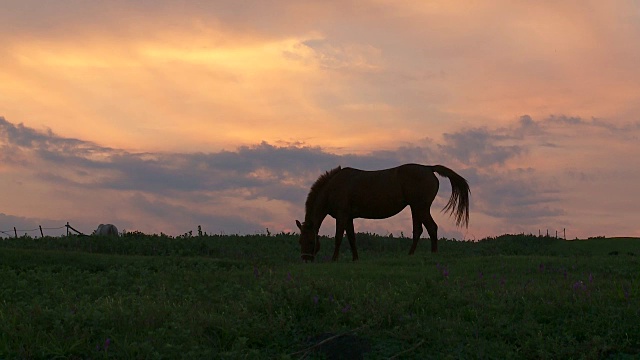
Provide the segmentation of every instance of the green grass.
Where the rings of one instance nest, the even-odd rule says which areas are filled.
[[[407,255],[411,240],[359,234],[360,262],[351,262],[347,243],[337,264],[328,261],[334,244],[324,238],[318,263],[301,264],[296,236],[283,234],[276,236],[212,236],[175,238],[132,234],[119,239],[85,238],[4,239],[0,244],[0,359],[72,358],[79,359],[123,358],[168,359],[174,358],[269,359],[329,358],[336,350],[312,353],[303,351],[329,335],[346,334],[333,340],[344,355],[357,348],[354,338],[367,345],[364,359],[384,359],[402,353],[401,359],[483,358],[566,359],[640,358],[640,239],[599,239],[568,241],[528,236],[503,236],[474,243],[440,240],[440,253],[431,255],[427,241],[422,242],[414,256]]]

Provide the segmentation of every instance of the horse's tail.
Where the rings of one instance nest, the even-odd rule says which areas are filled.
[[[467,180],[452,170],[442,165],[434,165],[432,168],[434,172],[449,179],[451,183],[452,191],[450,198],[447,204],[443,209],[444,212],[448,212],[454,216],[457,226],[465,225],[467,228],[469,221],[469,201],[470,189]]]

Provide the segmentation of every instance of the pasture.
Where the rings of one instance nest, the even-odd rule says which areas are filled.
[[[164,236],[129,233],[120,238],[92,237],[2,239],[0,248],[0,359],[39,359],[44,358],[77,359],[132,358],[149,359],[191,358],[248,359],[330,359],[347,358],[380,359],[463,359],[483,358],[562,359],[628,359],[640,357],[640,239],[625,238],[566,241],[543,237],[507,235],[474,243],[440,240],[439,253],[432,254],[424,238],[413,257],[407,255],[412,239],[358,234],[360,261],[351,263],[348,245],[343,244],[339,262],[331,263],[333,241],[324,237],[317,262],[302,264],[296,234],[241,236]]]

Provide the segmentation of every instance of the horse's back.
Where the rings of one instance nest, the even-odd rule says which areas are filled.
[[[368,171],[345,167],[333,177],[329,185],[330,211],[332,215],[340,211],[348,211],[352,217],[375,218],[385,218],[396,214],[407,206],[421,203],[430,206],[438,190],[438,181],[430,167],[417,164],[407,164],[396,167],[382,170]]]
[[[370,171],[357,169],[348,167],[343,168],[332,180],[332,188],[344,187],[359,188],[363,187],[370,190],[376,190],[385,191],[384,189],[392,191],[397,188],[423,188],[426,186],[438,186],[438,181],[431,166],[411,163],[387,169]]]
[[[115,225],[111,224],[100,224],[94,233],[95,235],[104,236],[118,236],[118,230]]]
[[[439,186],[439,182],[431,166],[416,164],[406,164],[398,167],[397,169],[399,180],[402,184],[405,194],[409,198],[417,199],[420,201],[433,200],[438,192]],[[422,199],[426,197],[428,199]]]

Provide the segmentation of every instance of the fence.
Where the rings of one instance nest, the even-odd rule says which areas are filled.
[[[566,239],[566,228],[564,228],[562,229],[563,237],[562,237],[565,241]],[[557,229],[555,232],[555,238],[559,238],[559,233]],[[546,233],[546,237],[550,237],[549,231],[547,228]],[[540,229],[539,230],[539,237],[542,237],[542,233]]]
[[[75,232],[77,235],[86,236],[87,235],[79,231],[74,228],[67,222],[66,224],[60,227],[47,228],[47,227],[43,228],[40,224],[37,229],[28,229],[24,230],[16,229],[16,227],[13,227],[13,235],[18,239],[18,232],[23,233],[39,231],[42,237],[44,237],[44,233],[43,230],[58,230],[66,228],[66,235],[69,236],[71,231]],[[11,236],[11,230],[0,230],[0,232],[6,235]]]

